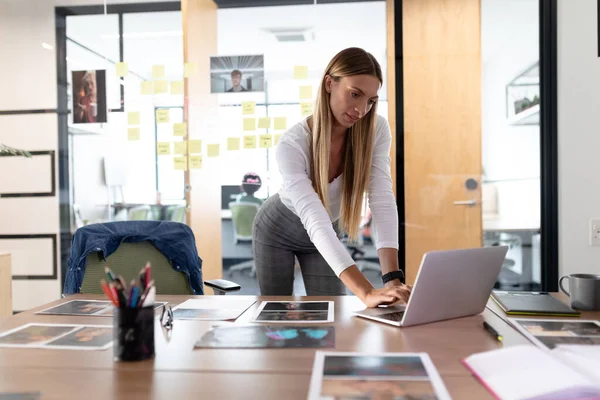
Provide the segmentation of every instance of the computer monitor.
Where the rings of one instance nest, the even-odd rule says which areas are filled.
[[[230,202],[235,201],[236,196],[241,193],[241,189],[240,185],[222,185],[221,190],[222,210],[230,209],[228,205]]]

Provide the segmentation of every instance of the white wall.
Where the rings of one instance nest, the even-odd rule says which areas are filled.
[[[2,59],[0,66],[0,110],[57,109],[57,84],[55,42],[55,6],[103,4],[101,0],[1,0],[0,5],[0,52]],[[12,269],[14,275],[44,275],[51,271],[54,261],[58,264],[58,280],[23,280],[13,281],[13,310],[24,310],[59,298],[63,279],[60,275],[60,241],[57,239],[57,259],[53,260],[47,248],[49,241],[14,240],[0,240],[0,249],[14,253]],[[0,198],[0,235],[33,234],[59,234],[58,177],[56,173],[56,196],[29,198]],[[58,127],[56,114],[0,115],[0,143],[32,150],[53,150],[58,152]],[[25,249],[45,254],[33,264],[27,261]],[[9,173],[18,178],[28,176],[29,172],[4,168],[2,174]],[[108,4],[139,2],[130,0],[110,0]],[[50,45],[49,49],[43,48],[42,43]],[[152,2],[157,0],[144,0],[144,2]]]
[[[538,0],[482,0],[481,5],[482,94],[482,161],[487,179],[504,181],[497,184],[499,216],[504,220],[515,221],[532,220],[532,224],[539,224],[540,206],[539,190],[540,158],[539,125],[527,126],[513,126],[508,123],[507,112],[506,85],[526,69],[539,60],[539,11]]]
[[[560,275],[582,272],[600,274],[600,247],[589,247],[589,218],[600,217],[600,175],[596,175],[598,168],[596,157],[600,148],[600,135],[597,130],[600,125],[600,58],[598,58],[597,0],[558,0],[558,141],[559,239]]]

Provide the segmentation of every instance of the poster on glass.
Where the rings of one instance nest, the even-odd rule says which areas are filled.
[[[72,85],[73,91],[72,95],[73,103],[73,124],[101,123],[107,122],[106,79],[105,70],[85,70],[83,71],[72,71]]]
[[[216,56],[210,58],[211,93],[230,93],[253,92],[264,92],[264,59],[263,55],[240,55],[238,56]]]

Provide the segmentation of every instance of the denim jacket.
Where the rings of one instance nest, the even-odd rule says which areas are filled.
[[[192,291],[196,295],[203,295],[202,266],[202,261],[198,255],[194,236],[192,231],[186,224],[168,221],[123,221],[88,225],[77,230],[73,238],[63,292],[65,294],[79,293],[86,268],[86,257],[93,252],[101,252],[104,259],[114,253],[122,242],[134,242],[149,241],[170,261],[172,266],[176,271],[185,273],[188,278]]]

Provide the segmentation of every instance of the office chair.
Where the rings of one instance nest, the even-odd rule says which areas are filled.
[[[237,244],[242,241],[249,242],[251,243],[253,222],[256,215],[260,207],[258,204],[249,202],[232,202],[228,204],[232,214],[234,240],[234,244]],[[230,276],[235,272],[241,271],[245,269],[250,269],[249,275],[253,278],[256,274],[256,269],[253,259],[251,260],[236,264],[230,267],[229,272]]]
[[[151,211],[150,206],[146,205],[142,205],[144,206],[139,206],[131,208],[128,212],[127,215],[128,220],[146,220],[150,219],[148,217]]]
[[[178,223],[165,221],[154,221],[132,222],[125,221],[90,225],[76,231],[73,242],[78,244],[72,248],[69,263],[73,260],[79,260],[81,256],[86,254],[86,264],[83,277],[79,278],[75,268],[70,266],[65,281],[65,294],[80,293],[103,294],[100,284],[100,279],[106,279],[104,268],[108,265],[116,275],[120,275],[124,278],[127,284],[132,280],[137,278],[140,271],[149,260],[152,266],[152,278],[155,282],[157,294],[194,294],[192,287],[196,288],[196,293],[204,285],[213,288],[215,294],[220,295],[239,290],[240,286],[232,282],[219,279],[202,282],[201,275],[195,274],[189,275],[174,268],[170,260],[147,239],[142,239],[146,232],[151,232],[158,226],[164,227],[166,234],[171,235],[176,235],[177,241],[185,249],[184,244],[191,244],[195,249],[195,242],[194,235],[188,227]],[[119,247],[103,261],[101,252],[84,250],[103,240],[117,241]],[[199,257],[194,250],[183,250],[185,254],[176,256],[177,262],[189,262],[194,264],[192,269],[200,267],[188,257]],[[123,238],[127,237],[131,240],[137,236],[140,241],[124,242]],[[81,255],[79,251],[87,252]],[[80,284],[76,279],[81,279]]]
[[[360,231],[356,242],[350,242],[345,238],[346,247],[350,250],[351,256],[356,263],[359,270],[363,273],[366,271],[370,271],[381,272],[381,265],[377,262],[369,261],[364,259],[365,254],[364,247],[364,239]],[[375,231],[374,226],[371,230],[371,238],[374,245],[376,242]]]

